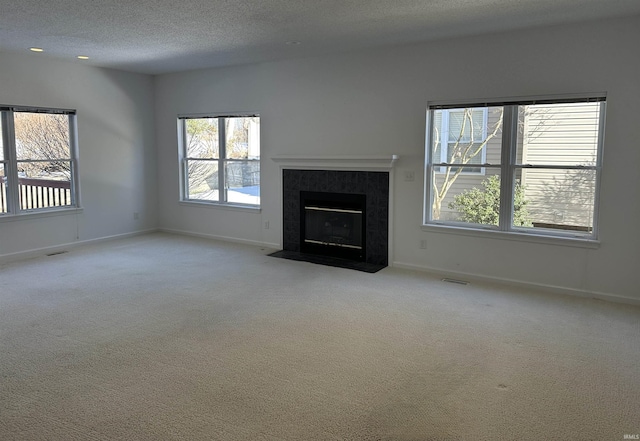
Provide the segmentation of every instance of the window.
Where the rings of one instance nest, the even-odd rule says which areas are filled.
[[[22,214],[30,212],[77,207],[77,147],[75,131],[75,112],[66,110],[8,107],[0,107],[2,122],[0,126],[0,215]]]
[[[260,206],[260,118],[256,115],[237,115],[233,116],[179,117],[179,122],[182,183],[182,200],[187,201],[250,206]]]
[[[470,228],[595,239],[597,223],[597,199],[601,166],[605,107],[605,96],[589,97],[550,98],[509,102],[455,105],[431,103],[428,109],[426,150],[427,181],[425,202],[425,223]],[[444,120],[453,116],[459,119],[454,130],[443,136]],[[453,154],[443,155],[441,146],[448,142],[450,151],[452,143],[450,137],[455,132]],[[483,161],[474,160],[475,156],[480,156],[482,148],[485,152]],[[477,172],[480,167],[485,171],[482,175]]]

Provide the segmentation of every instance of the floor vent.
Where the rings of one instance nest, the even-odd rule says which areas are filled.
[[[59,252],[55,252],[47,254],[46,256],[53,256],[63,254],[69,252],[67,251],[57,251]]]
[[[469,283],[470,282],[455,279],[447,278],[440,279],[445,282],[457,284],[462,285],[468,285]]]

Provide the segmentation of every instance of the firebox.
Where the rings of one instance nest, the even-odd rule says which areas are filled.
[[[364,262],[366,254],[365,224],[366,214],[366,196],[362,194],[354,194],[300,191],[300,216],[301,222],[300,235],[300,245],[302,253],[317,254]]]

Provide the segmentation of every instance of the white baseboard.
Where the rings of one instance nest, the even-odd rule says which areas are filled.
[[[107,241],[129,238],[159,231],[155,229],[149,229],[109,236],[66,243],[52,246],[17,252],[8,254],[0,255],[0,264],[5,264],[11,262],[39,257],[49,254],[63,251],[67,251],[71,249]]]
[[[470,273],[458,272],[454,272],[401,262],[394,262],[393,267],[401,269],[405,269],[429,273],[439,277],[483,283],[493,283],[522,288],[527,288],[557,294],[568,295],[586,298],[591,298],[618,303],[636,305],[640,306],[640,299],[633,298],[598,292],[594,292],[558,286],[521,281],[505,278],[493,277]]]
[[[264,242],[250,240],[239,238],[209,234],[192,232],[184,230],[170,229],[165,228],[161,228],[157,231],[168,233],[209,239],[235,243],[254,246],[269,248],[276,250],[282,249],[279,244]]]

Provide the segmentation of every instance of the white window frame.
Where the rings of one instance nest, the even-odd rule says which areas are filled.
[[[487,99],[468,101],[428,102],[427,107],[427,120],[425,146],[425,169],[423,223],[423,229],[433,227],[466,234],[473,231],[498,233],[508,237],[538,237],[545,236],[550,238],[567,239],[596,243],[598,236],[599,205],[606,111],[606,93],[553,96],[525,97],[514,99]],[[432,156],[433,111],[444,106],[452,108],[477,107],[504,107],[502,144],[500,164],[484,164],[485,166],[499,168],[501,177],[499,226],[474,224],[462,222],[436,220],[432,219],[433,196],[432,191],[433,173],[439,173],[441,163],[434,163]],[[519,105],[530,104],[578,103],[581,102],[600,102],[600,108],[596,161],[594,165],[546,165],[516,164],[518,119],[517,110]],[[591,232],[577,232],[569,230],[553,230],[512,226],[514,189],[516,180],[516,171],[523,169],[593,170],[595,174],[595,189],[593,213],[593,224]]]
[[[442,112],[440,132],[441,141],[440,158],[440,163],[444,164],[448,163],[449,139],[449,124],[451,111],[455,111],[459,109],[443,109]],[[475,171],[462,171],[461,174],[466,175],[485,175],[485,168],[480,165],[486,163],[486,150],[487,146],[485,145],[482,149],[480,158],[480,162],[477,167],[481,170]],[[482,138],[480,142],[484,141],[487,137],[488,107],[482,107],[483,112],[482,131]],[[446,166],[442,166],[436,169],[436,173],[446,173]],[[470,166],[475,166],[475,164],[466,164]]]
[[[227,190],[225,186],[226,178],[225,174],[226,172],[225,164],[233,162],[253,162],[258,164],[261,170],[261,150],[260,155],[257,159],[248,159],[236,160],[226,158],[226,141],[225,124],[218,122],[218,131],[219,153],[218,158],[205,159],[201,158],[189,158],[187,155],[187,134],[185,122],[190,119],[214,119],[223,120],[229,118],[237,118],[256,117],[260,118],[259,114],[255,112],[239,112],[237,113],[216,113],[194,114],[184,114],[178,115],[178,143],[180,170],[180,202],[187,204],[202,204],[212,206],[218,206],[253,210],[261,208],[261,195],[259,204],[229,202],[228,197]],[[194,159],[214,162],[218,164],[218,200],[204,199],[194,199],[189,197],[189,184],[188,161]]]
[[[79,188],[77,126],[76,110],[23,106],[0,105],[2,136],[2,142],[4,150],[4,160],[0,160],[0,164],[4,165],[4,171],[6,179],[6,200],[7,212],[0,211],[0,217],[5,219],[20,216],[25,216],[53,212],[76,211],[80,206],[80,193]],[[68,116],[69,140],[69,158],[50,158],[47,162],[59,160],[70,163],[70,178],[69,182],[70,200],[69,205],[31,208],[23,209],[20,205],[20,189],[18,167],[18,163],[43,162],[39,160],[17,160],[14,117],[15,113],[35,113],[63,115]]]

